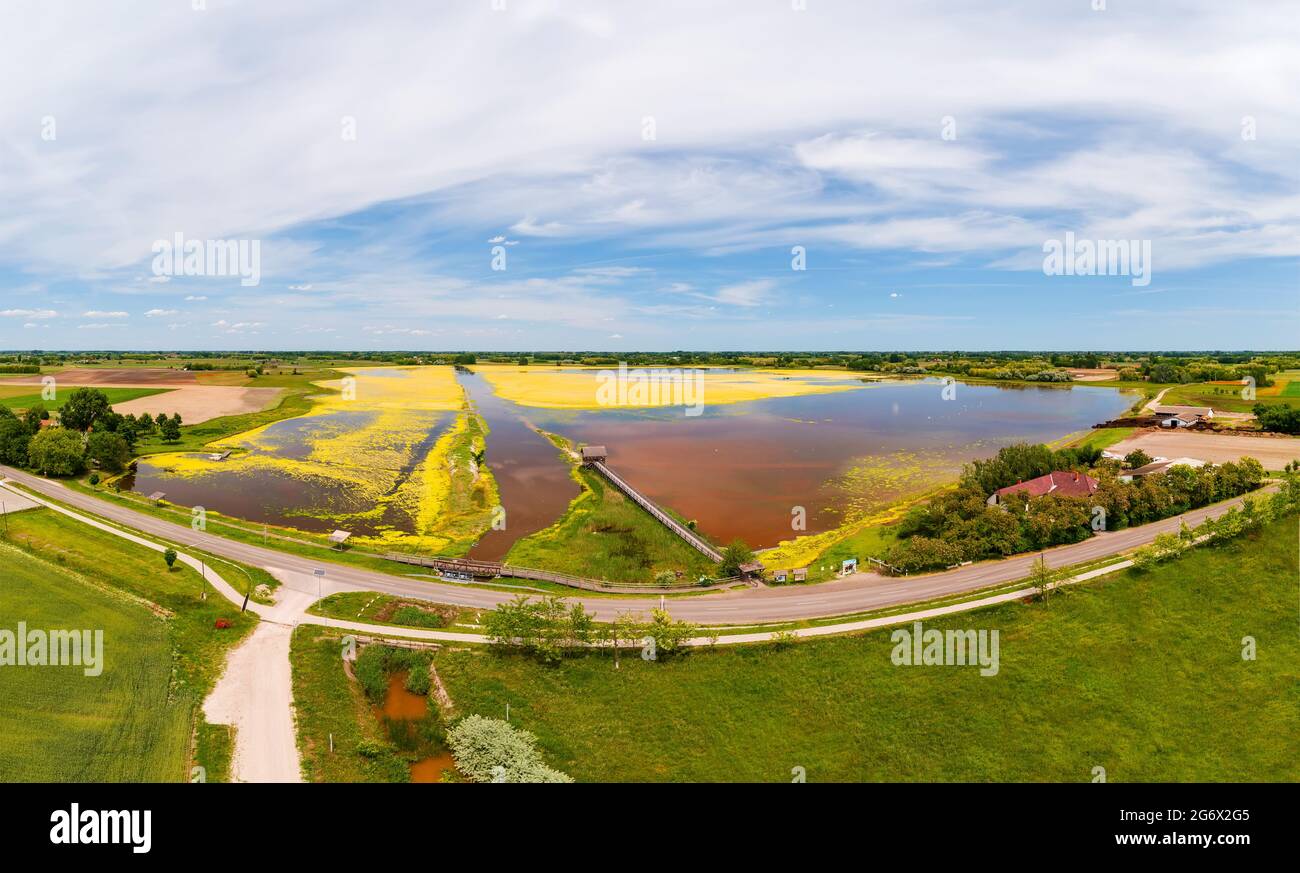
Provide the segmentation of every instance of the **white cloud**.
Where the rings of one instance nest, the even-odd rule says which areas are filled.
[[[209,297],[202,295],[188,295],[183,299],[186,301],[206,301]]]
[[[90,310],[82,313],[82,317],[93,318],[99,318],[116,319],[129,317],[129,313],[122,311],[110,311]]]
[[[784,4],[720,0],[705,12],[688,0],[584,8],[540,0],[512,0],[508,14],[490,16],[475,4],[381,3],[359,24],[343,6],[289,0],[239,6],[238,28],[210,13],[196,36],[194,15],[162,3],[143,27],[102,4],[41,7],[40,26],[0,30],[0,77],[42,83],[0,102],[0,129],[20,132],[49,111],[47,94],[59,94],[60,140],[6,139],[0,170],[0,262],[46,278],[80,279],[129,269],[121,283],[147,271],[151,242],[182,230],[191,240],[251,236],[265,241],[263,273],[281,283],[313,272],[320,246],[276,241],[276,232],[398,201],[428,228],[466,227],[480,240],[499,227],[538,243],[631,233],[637,244],[718,253],[798,243],[877,251],[899,249],[992,259],[1008,266],[1034,266],[1008,252],[1030,251],[1065,228],[1093,238],[1154,237],[1158,268],[1296,253],[1300,234],[1294,82],[1300,79],[1300,20],[1288,2],[1231,3],[1158,0],[1093,13],[1085,3],[1014,5],[993,16],[980,4],[867,4],[821,0],[797,15]],[[568,323],[595,292],[567,277],[545,294],[496,277],[481,286],[508,290],[512,318]],[[766,292],[742,282],[714,295],[678,288],[669,306],[756,306]],[[368,286],[317,279],[332,304],[409,279],[376,256]],[[433,297],[464,319],[493,319],[501,304]],[[357,141],[339,139],[337,118],[357,116]],[[1241,140],[1240,118],[1258,118],[1258,140]],[[52,310],[7,310],[13,318],[55,319]],[[656,118],[657,140],[641,140],[643,115]],[[939,138],[945,115],[956,119],[956,140]],[[437,16],[433,27],[410,27],[415,12]]]
[[[146,311],[144,314],[147,318],[178,315],[178,310],[170,309],[164,309],[157,308]]]
[[[731,305],[747,307],[759,306],[768,300],[770,293],[776,286],[776,281],[767,279],[762,279],[728,285],[719,288],[713,299],[720,303]]]
[[[0,317],[28,318],[37,319],[48,319],[58,317],[58,312],[54,310],[8,309],[6,310],[0,310]]]

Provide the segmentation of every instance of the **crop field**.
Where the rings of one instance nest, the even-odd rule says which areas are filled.
[[[1045,780],[1088,782],[1096,765],[1106,768],[1108,781],[1286,781],[1300,779],[1293,741],[1300,731],[1295,695],[1300,683],[1300,639],[1296,635],[1297,523],[1294,517],[1222,546],[1199,548],[1148,572],[1124,571],[1101,582],[1072,588],[1045,604],[1013,604],[925,623],[936,629],[996,628],[1000,634],[1000,672],[987,678],[971,667],[902,667],[892,664],[890,631],[790,644],[697,651],[657,663],[626,657],[616,672],[607,654],[587,655],[548,667],[519,654],[443,649],[434,662],[460,712],[499,715],[509,703],[512,723],[537,734],[547,761],[582,780],[649,781],[790,781],[793,767],[805,767],[808,781]],[[1257,660],[1242,659],[1244,636],[1258,640]]]
[[[187,567],[166,568],[160,554],[44,508],[9,514],[0,547],[0,564],[6,584],[0,587],[0,612],[7,628],[22,619],[31,627],[104,628],[105,671],[97,680],[70,669],[25,669],[6,667],[0,695],[0,778],[19,780],[126,781],[187,781],[191,764],[203,764],[214,782],[220,776],[229,745],[221,741],[222,728],[202,723],[197,706],[223,670],[226,651],[252,629],[255,619],[219,597],[202,598],[202,578]],[[230,620],[232,627],[220,630],[213,626],[218,618]],[[196,733],[201,741],[192,761],[191,738]]]
[[[43,562],[10,545],[0,544],[4,581],[0,588],[0,614],[11,632],[20,620],[33,629],[101,629],[104,634],[104,668],[101,676],[85,676],[81,667],[4,667],[4,680],[0,685],[0,781],[178,781],[185,777],[191,714],[186,704],[169,701],[171,655],[165,622],[145,606],[97,586],[72,571]]]
[[[41,403],[47,410],[58,410],[70,395],[74,387],[62,386],[53,400],[43,400],[39,391],[33,393],[28,385],[23,386],[2,386],[8,391],[20,387],[25,393],[8,396],[0,396],[0,404],[16,410],[24,410]],[[98,389],[106,395],[110,404],[117,404],[171,392],[169,388],[116,387],[104,387]]]
[[[1283,404],[1300,405],[1300,383],[1295,372],[1285,372],[1272,377],[1274,385],[1257,388],[1254,397],[1249,399],[1242,397],[1243,387],[1240,383],[1208,382],[1175,386],[1164,396],[1163,404],[1209,406],[1217,410],[1236,413],[1251,413],[1256,404],[1272,405]]]

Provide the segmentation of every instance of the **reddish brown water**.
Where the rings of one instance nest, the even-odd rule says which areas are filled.
[[[936,381],[885,382],[842,393],[765,400],[729,405],[706,405],[703,416],[685,417],[681,409],[562,411],[522,407],[498,398],[481,376],[461,372],[457,377],[490,427],[485,458],[496,480],[505,514],[505,529],[488,531],[469,554],[477,559],[500,560],[517,540],[555,523],[579,491],[566,460],[554,445],[528,423],[586,444],[607,445],[611,467],[653,501],[697,522],[701,530],[722,543],[739,537],[755,547],[766,547],[793,536],[830,529],[840,524],[846,511],[867,508],[953,480],[963,463],[1015,442],[1048,442],[1114,417],[1130,405],[1132,396],[1111,389],[1085,386],[1021,387],[958,384],[950,400]],[[361,534],[372,532],[365,522],[324,517],[323,508],[344,514],[369,510],[336,481],[302,481],[270,472],[171,478],[146,461],[140,463],[134,486],[144,494],[158,489],[179,505],[200,505],[238,517],[321,531],[343,526]],[[273,452],[291,457],[308,445],[311,429],[323,423],[308,417],[276,423],[263,435]],[[451,416],[430,414],[429,446]],[[805,530],[792,528],[792,512],[800,506],[806,514]]]
[[[580,492],[571,476],[569,464],[556,446],[525,423],[522,408],[497,397],[486,380],[479,375],[461,372],[458,377],[488,427],[486,460],[497,482],[501,503],[505,510],[505,528],[498,530],[489,530],[469,552],[470,557],[483,560],[500,560],[517,540],[551,525],[564,513],[568,505]]]
[[[405,688],[406,672],[389,675],[388,686],[383,706],[377,708],[379,713],[388,718],[413,720],[424,718],[428,711],[428,701],[426,696],[412,693]]]
[[[582,443],[607,446],[609,466],[650,499],[697,522],[702,531],[723,543],[739,537],[754,547],[769,547],[803,533],[814,533],[837,526],[848,507],[868,508],[954,480],[964,463],[1016,442],[1048,442],[1112,417],[1130,404],[1132,398],[1110,389],[1084,387],[1011,389],[994,386],[960,384],[952,400],[945,400],[937,381],[879,383],[856,391],[708,407],[700,417],[685,417],[680,409],[644,411],[605,410],[576,412],[528,411],[539,426]],[[795,508],[806,511],[806,530],[791,527]]]
[[[405,686],[407,672],[389,675],[387,689],[383,705],[375,708],[376,717],[381,721],[414,722],[425,718],[428,713],[428,697],[409,692]],[[441,783],[443,770],[455,770],[454,761],[449,751],[443,751],[410,764],[411,781],[418,783]],[[396,725],[388,724],[390,734]],[[410,730],[405,725],[402,730]]]
[[[455,765],[450,751],[444,753],[417,761],[410,765],[411,781],[415,783],[436,783],[442,781],[442,774],[444,770],[455,771]]]

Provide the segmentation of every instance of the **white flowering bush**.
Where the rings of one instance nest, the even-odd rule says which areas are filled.
[[[571,777],[546,765],[536,748],[536,737],[528,731],[515,728],[506,721],[471,714],[459,721],[448,733],[448,740],[458,771],[474,782],[543,783],[568,783],[573,781]]]

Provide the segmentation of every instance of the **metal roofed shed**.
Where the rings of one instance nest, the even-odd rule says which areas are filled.
[[[328,540],[337,547],[341,548],[346,541],[350,538],[351,534],[350,532],[342,530],[335,530],[328,536]]]
[[[606,460],[607,456],[606,446],[600,445],[598,446],[583,446],[580,451],[581,459],[583,463],[602,462]]]

